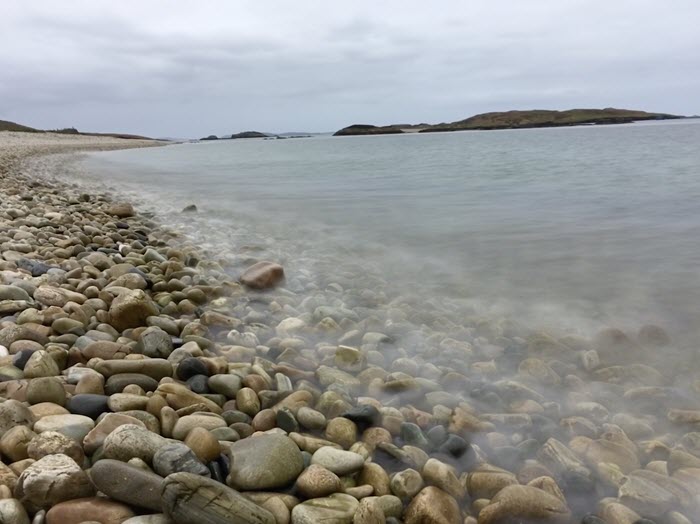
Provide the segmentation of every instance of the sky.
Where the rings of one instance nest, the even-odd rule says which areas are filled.
[[[578,107],[616,107],[682,114],[700,114],[700,1],[691,0],[435,0],[431,2],[408,0],[301,0],[237,1],[121,0],[117,2],[61,0],[1,0],[0,5],[0,118],[44,129],[76,126],[80,131],[137,133],[157,137],[195,137],[251,130],[271,132],[300,131],[332,131],[354,123],[384,124],[456,121],[481,112],[515,109],[564,109]]]

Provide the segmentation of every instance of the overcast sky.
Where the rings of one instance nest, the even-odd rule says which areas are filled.
[[[81,130],[134,132],[153,136],[195,137],[249,130],[274,131],[330,131],[354,123],[382,124],[455,121],[485,111],[532,108],[619,107],[686,114],[700,113],[700,2],[696,0],[403,0],[185,1],[1,0],[0,5],[0,117],[40,128],[75,127]]]

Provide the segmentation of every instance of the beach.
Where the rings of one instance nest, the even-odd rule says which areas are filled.
[[[125,522],[129,524],[204,523],[438,523],[491,524],[509,519],[618,524],[696,522],[700,512],[700,381],[677,354],[672,335],[653,323],[626,331],[613,327],[578,336],[537,330],[509,318],[474,316],[455,318],[428,310],[428,304],[391,302],[378,279],[374,289],[353,290],[341,276],[316,290],[280,260],[257,259],[254,251],[239,255],[240,271],[231,271],[224,257],[209,256],[186,234],[158,221],[121,195],[52,176],[53,154],[162,145],[155,142],[50,134],[0,133],[0,398],[0,514],[6,523]]]

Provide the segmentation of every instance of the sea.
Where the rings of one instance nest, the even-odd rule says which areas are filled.
[[[339,292],[352,288],[380,293],[386,304],[408,302],[426,312],[426,317],[402,319],[418,324],[447,311],[452,319],[504,317],[536,329],[590,336],[607,326],[633,333],[646,323],[661,326],[676,340],[692,346],[698,338],[700,307],[700,119],[603,126],[346,137],[319,136],[281,140],[245,139],[176,144],[164,147],[84,154],[79,163],[83,176],[135,201],[138,208],[181,233],[221,263],[234,279],[252,261],[266,259],[283,264],[290,293],[312,295],[328,291]],[[197,206],[197,213],[181,213],[190,203]]]

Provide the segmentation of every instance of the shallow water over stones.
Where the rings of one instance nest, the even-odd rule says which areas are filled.
[[[0,382],[0,440],[2,496],[23,500],[29,513],[99,491],[130,507],[160,512],[161,492],[164,512],[176,522],[229,522],[235,513],[242,522],[313,522],[326,517],[348,522],[379,518],[409,522],[495,522],[508,517],[579,521],[592,510],[608,522],[635,522],[624,515],[678,523],[699,515],[698,499],[679,486],[699,486],[698,377],[694,368],[657,364],[658,355],[675,356],[673,337],[653,325],[630,333],[614,330],[576,336],[538,331],[502,317],[461,317],[444,304],[417,304],[387,295],[378,279],[376,289],[355,290],[347,281],[319,289],[309,275],[262,293],[246,288],[234,279],[227,260],[207,257],[185,238],[139,214],[114,221],[109,197],[93,193],[85,202],[82,191],[49,180],[2,179],[8,210],[0,211],[1,235],[27,246],[16,252],[54,267],[38,277],[17,265],[14,255],[4,252],[0,276],[5,286],[16,286],[34,298],[34,307],[2,316],[0,340],[8,350],[2,365],[16,369]],[[42,501],[28,480],[48,475],[54,466],[24,455],[41,446],[59,460],[74,482]],[[143,290],[113,284],[133,268],[147,277]],[[47,400],[29,393],[48,378],[64,392]],[[109,483],[111,467],[116,477],[144,485],[143,494],[128,493],[122,483]],[[158,456],[173,447],[186,453],[187,461],[170,460],[164,470]],[[315,491],[308,480],[321,467],[323,489]],[[31,201],[24,199],[20,184],[35,184]],[[23,351],[29,355],[20,368],[15,357]],[[42,445],[57,431],[55,447]],[[46,211],[62,215],[44,223]],[[83,327],[76,332],[64,329],[75,322]],[[32,358],[48,364],[26,367]],[[245,259],[252,265],[258,257],[247,252]]]

